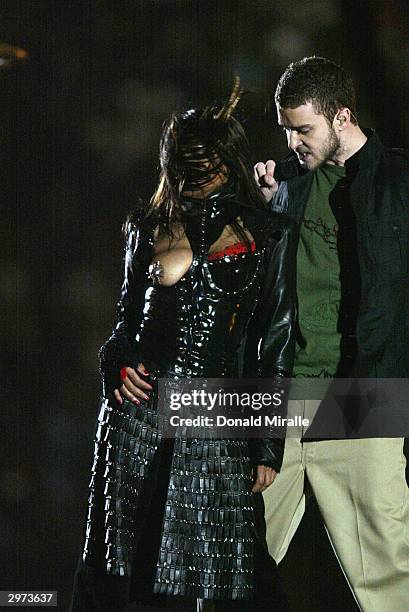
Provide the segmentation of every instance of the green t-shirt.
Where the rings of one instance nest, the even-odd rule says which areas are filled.
[[[337,184],[345,175],[345,166],[325,165],[314,172],[312,185],[301,228],[297,259],[297,289],[299,304],[299,322],[302,335],[306,343],[304,348],[297,346],[294,371],[295,377],[331,377],[335,374],[340,356],[340,344],[341,334],[337,331],[340,297],[340,271],[337,247],[338,226],[330,205],[330,196]]]

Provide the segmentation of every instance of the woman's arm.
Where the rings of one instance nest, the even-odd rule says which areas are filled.
[[[251,378],[263,377],[271,380],[274,391],[282,392],[283,401],[280,407],[280,415],[285,416],[288,388],[287,379],[291,376],[293,364],[295,345],[294,333],[296,294],[295,288],[296,276],[296,226],[283,215],[275,215],[271,226],[264,281],[261,295],[252,320],[245,353],[243,376]],[[284,438],[273,437],[274,431],[272,437],[250,440],[250,447],[253,466],[267,466],[278,472],[281,467],[284,449]]]
[[[153,232],[142,224],[138,227],[133,223],[127,225],[125,249],[124,276],[120,297],[117,307],[116,325],[111,335],[101,348],[99,352],[100,366],[104,397],[108,397],[123,384],[120,375],[121,368],[127,367],[136,369],[139,362],[138,347],[136,336],[142,320],[145,297],[145,293],[149,285],[148,269],[153,253]]]
[[[265,275],[261,295],[251,323],[252,329],[249,336],[245,359],[246,376],[263,377],[290,377],[292,373],[295,345],[295,334],[296,274],[296,225],[284,215],[274,215],[274,220],[269,229],[270,235],[265,268]]]

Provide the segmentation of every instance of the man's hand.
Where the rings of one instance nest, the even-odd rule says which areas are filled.
[[[152,388],[152,386],[140,377],[139,374],[146,375],[148,374],[145,369],[144,365],[141,363],[137,365],[137,371],[130,367],[121,368],[121,378],[123,382],[120,388],[114,390],[114,395],[119,405],[122,404],[124,397],[136,404],[140,403],[139,397],[148,401],[149,397],[144,391],[145,389],[148,393]]]
[[[273,160],[268,160],[265,164],[262,162],[258,162],[254,167],[254,174],[256,181],[260,187],[263,195],[266,201],[269,202],[278,188],[278,184],[274,177],[274,172],[276,164]]]
[[[273,468],[262,465],[257,465],[257,476],[253,487],[251,492],[261,492],[271,485],[277,476],[277,473]]]

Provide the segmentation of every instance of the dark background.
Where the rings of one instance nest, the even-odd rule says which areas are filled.
[[[286,151],[284,135],[276,128],[273,111],[264,112],[265,103],[287,63],[309,54],[324,55],[348,68],[356,79],[361,125],[375,127],[386,145],[406,147],[409,134],[408,96],[409,92],[409,6],[404,0],[221,0],[17,1],[0,1],[0,41],[25,48],[31,57],[27,63],[0,70],[1,238],[1,330],[2,386],[0,465],[0,588],[5,589],[58,589],[60,610],[66,610],[79,546],[93,446],[92,439],[99,394],[96,351],[110,332],[121,279],[122,236],[120,226],[139,195],[146,200],[154,189],[157,173],[157,153],[161,124],[172,110],[224,99],[229,94],[234,73],[240,73],[244,86],[261,92],[243,101],[254,161],[283,157]],[[354,611],[354,605],[322,531],[318,516],[312,506],[281,569],[294,612]]]

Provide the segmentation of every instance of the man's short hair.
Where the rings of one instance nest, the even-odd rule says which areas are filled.
[[[275,100],[277,105],[282,108],[296,108],[311,101],[316,113],[324,115],[330,125],[340,108],[347,107],[351,112],[351,121],[357,124],[356,99],[355,89],[351,76],[342,68],[327,58],[313,56],[304,58],[297,62],[293,62],[288,66],[278,82],[275,94]]]

